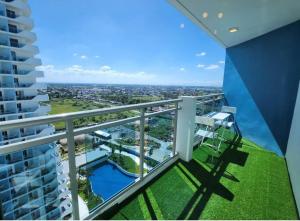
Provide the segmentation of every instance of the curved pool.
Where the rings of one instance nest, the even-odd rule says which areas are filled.
[[[98,167],[92,171],[92,175],[89,176],[89,181],[90,181],[93,192],[99,196],[100,196],[105,200],[109,199],[111,197],[122,189],[135,181],[136,177],[128,175],[123,172],[116,166],[108,162],[104,162]]]

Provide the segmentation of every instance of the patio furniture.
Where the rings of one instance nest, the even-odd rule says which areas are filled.
[[[220,113],[217,113],[211,117],[215,122],[216,127],[217,126],[221,126],[224,127],[225,123],[226,121],[227,123],[227,119],[231,116],[229,113],[218,112]],[[220,142],[217,148],[218,150],[218,152],[222,141],[224,141],[224,130],[223,128],[222,133],[220,138]],[[218,121],[218,125],[217,123]]]
[[[223,122],[223,126],[226,128],[232,128],[234,126],[235,122],[235,115],[237,110],[236,107],[228,106],[222,106],[221,111],[221,112],[230,114],[232,118],[232,121],[225,121]],[[218,122],[215,123],[218,124]]]
[[[196,135],[196,136],[200,136],[202,139],[200,145],[203,144],[205,138],[209,138],[213,140],[213,144],[205,144],[215,149],[218,148],[218,144],[217,146],[215,142],[216,141],[218,134],[215,130],[216,128],[215,121],[213,118],[206,116],[196,116],[195,121],[195,123],[200,125],[200,127],[204,127],[197,130]]]

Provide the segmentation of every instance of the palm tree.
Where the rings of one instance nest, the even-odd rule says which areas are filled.
[[[121,160],[121,156],[122,148],[123,148],[121,144],[118,145],[119,155],[119,163]]]

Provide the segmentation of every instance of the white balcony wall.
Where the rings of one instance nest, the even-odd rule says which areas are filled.
[[[12,103],[10,102],[8,103],[7,103],[3,106],[5,106],[5,111],[8,112],[16,112],[16,103]]]
[[[6,5],[11,7],[20,14],[27,16],[30,15],[31,11],[28,5],[24,1],[20,0],[15,0],[11,2],[2,2]]]
[[[16,96],[15,95],[15,91],[10,89],[2,89],[3,97],[8,100],[14,100]]]
[[[37,94],[37,90],[24,90],[23,93],[24,91],[24,96],[30,97],[31,96],[36,96]]]
[[[30,101],[26,102],[23,102],[22,105],[22,109],[26,111],[27,110],[34,110],[38,108],[39,107],[38,103]]]
[[[289,138],[286,155],[286,158],[289,171],[294,194],[295,198],[298,208],[298,212],[300,213],[300,170],[299,164],[300,156],[300,138],[299,134],[300,128],[300,85],[299,83],[298,93],[294,111],[294,114],[291,127]]]
[[[9,131],[8,129],[8,134],[10,139],[13,138],[18,138],[20,135],[19,129],[10,129]]]
[[[36,80],[34,76],[29,76],[27,77],[19,78],[19,83],[22,84],[31,84],[36,83]]]

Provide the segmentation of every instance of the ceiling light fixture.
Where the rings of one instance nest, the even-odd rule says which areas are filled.
[[[217,16],[218,16],[219,19],[223,18],[224,15],[223,12],[219,12]]]
[[[232,27],[227,30],[231,33],[232,33],[236,32],[240,29],[237,27]]]
[[[203,18],[207,18],[208,16],[208,12],[203,12],[202,15]]]

